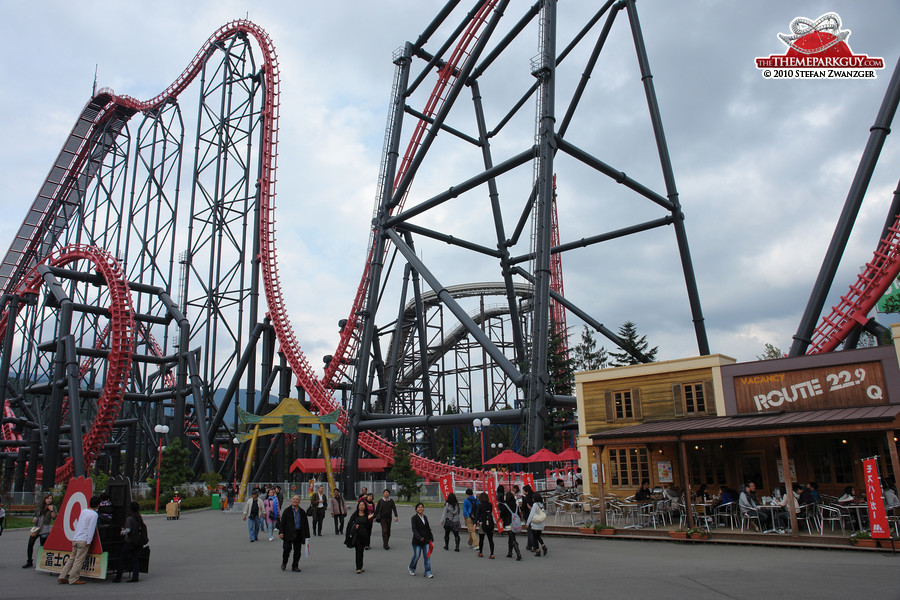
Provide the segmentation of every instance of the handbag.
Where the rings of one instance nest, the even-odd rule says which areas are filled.
[[[459,521],[452,521],[451,524],[451,531],[455,532],[459,532],[460,531],[461,525]]]
[[[539,506],[532,520],[533,523],[541,523],[545,521],[546,517],[546,512]]]
[[[30,529],[30,537],[35,537],[38,533],[40,531],[40,527],[36,526],[35,526]]]

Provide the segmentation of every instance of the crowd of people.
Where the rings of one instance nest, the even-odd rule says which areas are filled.
[[[324,486],[316,486],[304,508],[300,495],[293,495],[288,506],[279,513],[280,489],[276,486],[253,489],[242,509],[243,520],[247,521],[250,542],[257,541],[259,531],[266,531],[269,520],[275,520],[268,539],[273,539],[272,530],[276,531],[283,544],[281,569],[286,571],[289,561],[293,572],[300,572],[299,562],[304,548],[311,536],[321,536],[325,512],[329,511],[333,518],[335,536],[344,535],[343,544],[354,550],[356,574],[365,573],[365,552],[371,549],[372,538],[376,524],[380,525],[382,548],[389,551],[393,524],[400,522],[397,507],[389,489],[384,489],[380,499],[375,503],[374,494],[364,487],[355,502],[351,501],[349,512],[347,502],[339,489],[335,488],[327,500]],[[454,542],[454,551],[459,552],[463,526],[467,535],[467,547],[475,551],[477,557],[495,558],[494,534],[498,529],[495,519],[498,515],[508,542],[507,558],[523,559],[517,536],[522,533],[527,533],[526,550],[538,557],[547,555],[548,549],[542,535],[546,514],[542,496],[526,485],[521,490],[516,484],[508,491],[501,484],[496,490],[499,504],[495,507],[486,491],[476,497],[472,489],[467,489],[462,504],[453,492],[449,494],[443,507],[439,524],[444,530],[444,549],[449,551],[451,535]],[[409,574],[415,576],[420,559],[424,559],[424,577],[432,579],[431,560],[435,539],[424,505],[419,502],[410,521],[412,554],[408,567]]]

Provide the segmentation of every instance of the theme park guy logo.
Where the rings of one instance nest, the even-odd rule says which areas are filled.
[[[778,33],[778,37],[788,48],[785,54],[756,58],[756,66],[765,79],[784,79],[815,78],[832,79],[855,78],[876,79],[876,70],[885,68],[883,58],[870,57],[864,54],[853,54],[846,41],[850,34],[850,30],[844,30],[839,15],[830,11],[814,21],[804,17],[797,17],[790,24],[790,34]]]

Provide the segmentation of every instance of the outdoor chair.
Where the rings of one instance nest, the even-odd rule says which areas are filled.
[[[759,511],[752,511],[748,511],[742,512],[741,517],[741,532],[743,532],[746,525],[749,531],[751,522],[755,521],[758,528],[761,533],[764,529],[760,518]]]
[[[843,536],[845,533],[845,516],[839,507],[823,504],[819,504],[818,507],[820,527],[820,534],[824,536],[824,527],[825,523],[830,523],[832,533],[835,529],[835,523],[839,524]]]
[[[694,522],[700,527],[704,529],[709,533],[711,524],[715,528],[715,517],[714,512],[709,511],[707,505],[693,505],[693,510]]]
[[[798,506],[797,514],[798,526],[801,521],[805,523],[809,533],[812,534],[814,528],[821,529],[818,519],[818,513],[815,503]],[[812,520],[812,526],[810,523]]]
[[[732,501],[727,503],[718,505],[715,509],[715,517],[717,526],[721,524],[723,526],[727,523],[731,529],[735,529],[735,512],[736,504]]]

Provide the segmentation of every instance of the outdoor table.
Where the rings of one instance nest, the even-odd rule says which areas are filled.
[[[857,519],[858,530],[864,530],[863,512],[864,510],[866,515],[868,507],[867,504],[841,504],[844,508],[855,511]]]
[[[778,511],[785,509],[786,507],[776,504],[777,505],[767,504],[763,504],[758,506],[759,510],[760,509],[768,510],[770,515],[770,528],[761,533],[773,533],[777,531],[776,518]]]
[[[630,516],[632,524],[624,526],[624,529],[634,528],[635,529],[641,528],[642,526],[639,522],[639,516],[641,508],[644,504],[631,502],[633,503],[621,503],[620,505],[625,513],[623,521],[627,523]]]

